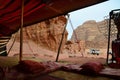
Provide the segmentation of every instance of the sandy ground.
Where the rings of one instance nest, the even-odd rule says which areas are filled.
[[[84,56],[81,56],[81,53],[75,54],[73,54],[63,53],[59,55],[58,61],[73,63],[82,64],[89,61],[97,61],[102,63],[106,63],[106,49],[102,49],[101,52],[101,54],[100,55],[96,55],[88,54],[88,50],[85,51]],[[23,57],[31,57],[44,60],[52,61],[56,61],[57,52],[50,51],[42,48],[37,45],[33,42],[32,41],[28,41],[24,43],[23,46]],[[15,43],[9,53],[9,56],[19,56],[19,44],[20,46],[19,42],[15,42]],[[9,52],[9,50],[12,44],[12,40],[8,43],[7,48]]]

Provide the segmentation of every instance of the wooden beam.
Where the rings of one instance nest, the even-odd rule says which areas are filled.
[[[24,20],[23,22],[24,9],[24,0],[22,0],[21,5],[21,21],[20,34],[20,53],[19,58],[20,62],[22,59],[23,47],[23,24]]]

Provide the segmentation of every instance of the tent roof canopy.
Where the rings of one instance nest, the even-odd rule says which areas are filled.
[[[108,0],[24,0],[24,26],[27,26],[33,24],[49,19],[60,15],[64,15],[68,13],[69,12],[79,9],[86,7],[102,2],[107,1]],[[18,31],[19,28],[21,24],[21,1],[23,0],[0,0],[0,36],[5,35],[10,35],[15,32]]]

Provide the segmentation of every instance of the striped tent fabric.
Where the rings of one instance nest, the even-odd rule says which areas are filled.
[[[0,38],[0,56],[7,56],[7,50],[6,45],[9,41],[10,40],[10,36],[3,36],[1,37]]]
[[[62,15],[65,15],[69,13],[70,12],[80,9],[97,4],[108,0],[23,0],[24,2],[24,15],[23,13],[24,20],[23,27],[24,27],[41,22],[42,21],[44,21],[52,18],[55,17]],[[0,0],[0,36],[7,36],[12,34],[18,31],[20,27],[21,23],[21,8],[22,0]]]

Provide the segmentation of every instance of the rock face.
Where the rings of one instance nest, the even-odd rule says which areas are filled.
[[[85,41],[85,45],[87,45],[84,47],[89,48],[99,48],[97,49],[102,48],[106,48],[107,46],[107,40],[104,35],[102,31],[101,33],[100,30],[101,28],[99,27],[103,26],[104,22],[105,21],[97,22],[93,20],[89,20],[91,21],[87,21],[80,26],[76,28],[75,32],[76,32],[78,40],[80,40]],[[73,33],[71,40],[74,41],[75,41],[75,37]]]
[[[73,54],[79,54],[77,53],[84,54],[85,52],[85,42],[83,41],[75,42],[71,41],[67,41],[64,47],[64,50],[62,50],[66,53]]]
[[[57,51],[60,43],[63,31],[67,20],[64,16],[62,16],[48,20],[45,21],[31,26],[29,26],[25,28],[24,27],[24,32],[23,36],[24,34],[24,39],[28,40],[27,39],[34,41],[34,42],[38,45],[49,50],[56,51]],[[62,45],[62,49],[63,47],[63,46],[67,40],[67,36],[68,34],[66,30],[64,36],[64,37]]]

